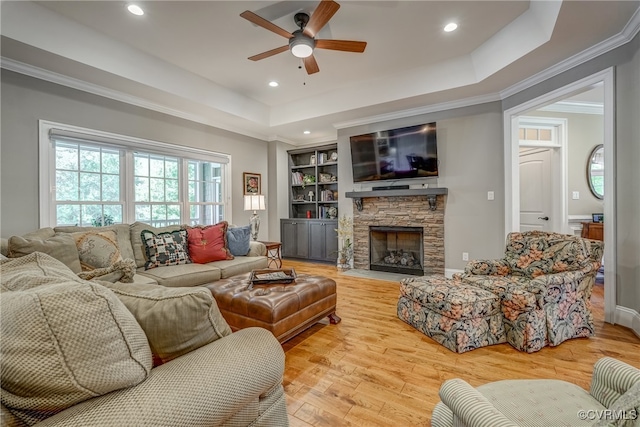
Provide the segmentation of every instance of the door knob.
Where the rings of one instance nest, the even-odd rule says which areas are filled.
[[[541,219],[547,221],[549,220],[549,217],[547,216],[543,217],[538,217],[538,219]]]

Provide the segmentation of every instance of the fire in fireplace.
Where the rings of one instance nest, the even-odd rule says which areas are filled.
[[[423,227],[375,226],[369,226],[369,238],[370,246],[369,250],[370,264],[369,268],[372,270],[407,274],[420,276],[424,275],[424,268],[422,263],[424,258],[423,235]]]

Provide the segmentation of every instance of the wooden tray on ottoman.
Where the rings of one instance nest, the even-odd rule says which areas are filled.
[[[294,282],[297,277],[294,268],[289,269],[261,269],[253,270],[249,276],[250,288],[254,285],[275,284],[288,284]]]

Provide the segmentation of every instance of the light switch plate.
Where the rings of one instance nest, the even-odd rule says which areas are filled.
[[[579,200],[580,198],[579,191],[573,191],[572,194],[572,199],[575,200]]]

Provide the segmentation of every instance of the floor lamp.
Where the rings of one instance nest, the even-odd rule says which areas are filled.
[[[256,241],[258,236],[260,223],[260,219],[257,213],[258,210],[265,210],[265,195],[244,195],[244,210],[247,211],[253,210],[253,213],[250,219],[250,227],[252,239]]]

